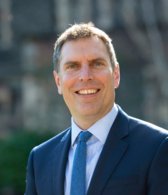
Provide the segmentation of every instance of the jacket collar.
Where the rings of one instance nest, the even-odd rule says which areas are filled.
[[[68,156],[71,140],[71,129],[69,128],[66,133],[62,138],[56,148],[55,151],[56,159],[55,157],[52,170],[53,180],[53,195],[55,194],[64,195],[64,188],[65,174],[66,166],[68,158]]]
[[[103,149],[99,159],[92,178],[89,189],[87,194],[90,195],[94,194],[98,195],[102,195],[102,191],[106,184],[108,180],[113,173],[119,163],[127,150],[128,144],[124,139],[128,134],[128,118],[127,114],[122,111],[120,107],[118,107],[119,111],[117,116],[112,126],[110,131]]]

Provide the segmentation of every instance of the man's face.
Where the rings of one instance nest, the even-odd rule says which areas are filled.
[[[112,68],[107,50],[102,40],[96,37],[89,38],[84,38],[77,40],[69,41],[64,44],[61,51],[60,64],[60,70],[58,74],[55,70],[54,73],[55,81],[58,88],[58,92],[62,95],[75,121],[81,128],[85,129],[89,127],[111,110],[114,103],[115,97],[115,88],[118,88],[120,77],[119,68],[118,64],[115,68]]]

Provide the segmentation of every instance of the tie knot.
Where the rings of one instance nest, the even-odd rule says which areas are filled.
[[[87,142],[88,140],[92,135],[89,131],[82,131],[79,135],[79,142]]]

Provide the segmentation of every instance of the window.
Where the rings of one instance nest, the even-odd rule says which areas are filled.
[[[1,49],[9,49],[11,47],[12,43],[12,33],[11,22],[12,18],[11,11],[11,0],[0,0],[0,45]]]

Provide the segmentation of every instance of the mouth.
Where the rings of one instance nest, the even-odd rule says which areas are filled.
[[[92,95],[97,93],[101,90],[99,89],[83,89],[75,92],[78,94],[81,95]]]

